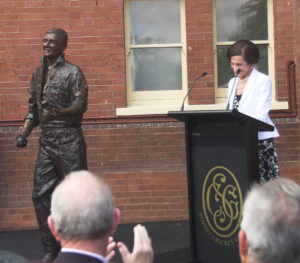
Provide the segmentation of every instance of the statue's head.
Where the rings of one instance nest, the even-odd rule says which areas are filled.
[[[66,48],[67,48],[68,42],[68,36],[67,32],[63,29],[59,28],[51,28],[53,29],[49,29],[46,33],[47,34],[55,34],[60,37],[60,38],[62,41],[63,46]]]
[[[60,28],[54,28],[47,31],[45,36],[43,40],[43,48],[45,57],[47,57],[51,59],[57,59],[64,51],[67,47],[68,43],[68,36],[65,30],[64,30]]]

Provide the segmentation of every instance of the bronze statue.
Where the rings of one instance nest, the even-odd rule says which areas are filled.
[[[79,67],[68,62],[64,58],[64,51],[67,47],[68,39],[68,35],[63,29],[55,28],[47,31],[43,41],[43,56],[41,62],[41,66],[37,68],[32,77],[31,84],[29,91],[28,112],[25,118],[25,122],[21,134],[16,137],[16,147],[25,147],[27,144],[27,138],[34,127],[40,125],[41,131],[39,142],[40,144],[34,175],[34,181],[32,197],[41,234],[41,239],[44,249],[44,261],[53,261],[59,252],[60,247],[53,237],[47,225],[47,218],[50,212],[50,207],[51,195],[54,189],[57,185],[66,175],[72,171],[81,170],[87,170],[86,147],[81,127],[82,117],[87,108],[88,88],[84,75]]]

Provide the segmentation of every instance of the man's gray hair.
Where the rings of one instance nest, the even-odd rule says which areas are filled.
[[[85,240],[101,238],[108,234],[113,222],[114,210],[113,198],[109,186],[100,178],[87,171],[77,171],[70,174],[57,186],[52,195],[51,206],[51,212],[53,219],[55,228],[62,237],[66,239],[72,239]]]
[[[254,185],[248,194],[245,201],[241,228],[245,231],[248,244],[248,257],[255,260],[252,262],[273,263],[293,263],[300,262],[300,186],[288,179],[276,179],[268,182],[262,185]]]

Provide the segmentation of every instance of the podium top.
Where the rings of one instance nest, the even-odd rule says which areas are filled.
[[[168,116],[172,117],[180,121],[188,123],[192,122],[193,123],[197,122],[202,123],[210,123],[219,122],[226,123],[239,121],[240,122],[247,122],[257,127],[259,131],[273,131],[274,127],[273,126],[244,114],[234,109],[235,110],[223,110],[201,111],[169,111]]]

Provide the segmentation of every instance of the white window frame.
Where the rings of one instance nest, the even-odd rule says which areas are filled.
[[[171,44],[163,44],[131,45],[130,40],[130,12],[129,8],[130,2],[139,0],[127,0],[124,2],[125,32],[125,41],[126,63],[126,77],[127,99],[127,107],[135,106],[150,105],[159,105],[176,104],[181,102],[183,98],[187,91],[187,64],[186,41],[186,29],[185,6],[185,0],[180,0],[180,11],[181,15],[180,19],[181,29],[181,43]],[[156,91],[132,91],[132,82],[131,61],[132,49],[143,48],[160,48],[163,47],[177,47],[181,48],[182,74],[182,90]]]
[[[268,74],[272,80],[272,102],[275,102],[275,93],[276,89],[275,74],[275,69],[274,38],[274,32],[273,9],[273,0],[267,0],[267,9],[268,21],[267,19],[268,27],[268,40],[264,41],[260,41],[252,40],[251,41],[256,44],[268,44],[268,69],[269,73]],[[232,45],[235,41],[221,42],[217,42],[217,28],[216,5],[216,0],[213,0],[213,11],[214,45],[214,67],[215,75],[214,73],[215,79],[215,95],[216,103],[224,103],[227,99],[227,88],[218,88],[218,76],[217,53],[217,46],[228,46]]]
[[[182,91],[143,91],[133,93],[131,90],[132,88],[130,56],[131,52],[130,40],[129,15],[129,2],[134,0],[124,0],[125,32],[126,67],[127,108],[116,108],[116,116],[150,115],[155,115],[166,114],[170,111],[179,111],[181,107],[182,101],[187,91],[187,62],[186,31],[185,0],[180,0],[181,8],[181,34],[182,42],[180,46],[182,47]],[[230,45],[234,42],[216,42],[216,11],[215,0],[212,1],[213,30],[214,38],[213,42],[214,48],[214,69],[215,95],[215,104],[207,104],[191,105],[185,104],[185,110],[225,110],[227,97],[227,88],[222,91],[217,87],[217,44],[222,45]],[[268,0],[268,42],[254,41],[254,43],[261,44],[269,43],[268,52],[268,70],[273,83],[272,87],[273,89],[272,96],[271,109],[288,109],[288,102],[280,102],[275,100],[275,84],[276,86],[275,78],[274,47],[273,0]],[[144,46],[140,46],[140,48],[151,47],[145,44]],[[156,45],[156,47],[160,47],[164,45]],[[150,93],[152,97],[150,99]]]

